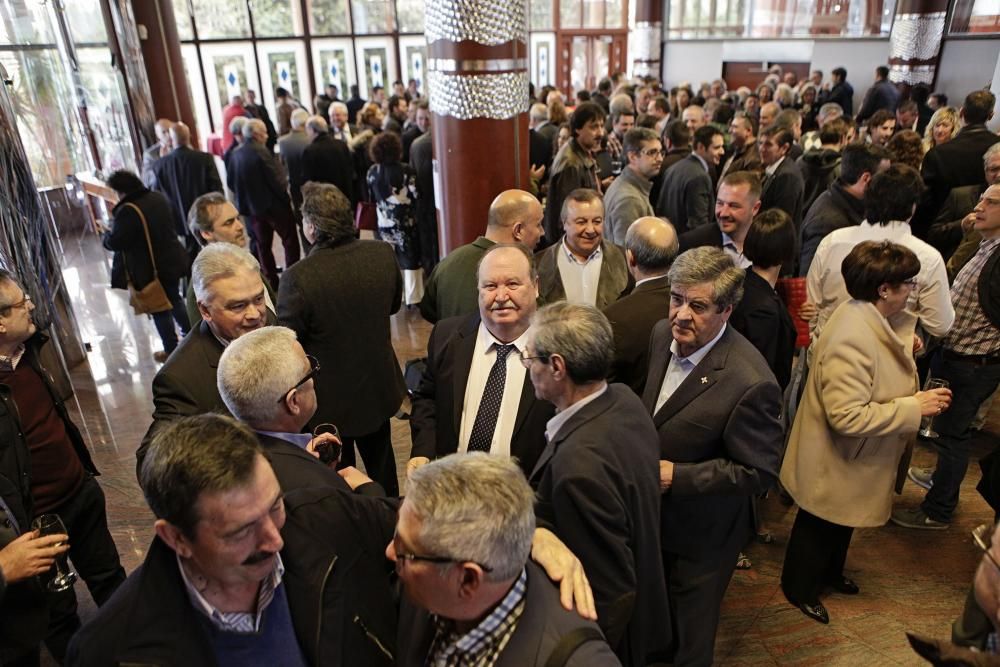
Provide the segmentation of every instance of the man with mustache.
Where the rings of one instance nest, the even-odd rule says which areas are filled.
[[[676,651],[671,662],[676,665],[712,665],[720,607],[739,553],[756,531],[752,499],[775,484],[782,454],[781,391],[762,355],[727,323],[741,297],[744,273],[722,249],[702,246],[680,254],[668,272],[671,294],[669,318],[655,325],[650,340],[650,364],[642,401],[652,417],[660,438],[661,544]]]
[[[552,404],[537,399],[519,355],[524,348],[524,337],[536,308],[538,281],[530,251],[522,245],[510,243],[489,246],[478,265],[479,312],[472,315],[452,317],[440,321],[433,329],[428,344],[427,370],[413,398],[410,423],[413,443],[408,472],[438,458],[457,452],[485,451],[497,455],[516,456],[526,475],[530,473],[545,444],[545,424],[555,414]]]

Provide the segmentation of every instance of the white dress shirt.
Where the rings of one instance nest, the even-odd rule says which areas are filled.
[[[671,356],[657,400],[654,412],[654,416],[662,407],[690,373],[703,359],[718,342],[726,330],[728,325],[724,324],[717,335],[710,341],[687,357],[679,356],[679,345],[676,340],[672,341],[670,346]]]
[[[570,250],[566,244],[564,239],[561,243],[561,252],[557,252],[557,265],[568,303],[580,303],[595,306],[597,301],[597,295],[601,269],[603,261],[603,254],[600,244],[585,262],[581,262]]]
[[[841,263],[854,247],[861,242],[888,240],[906,247],[915,253],[920,263],[920,270],[916,276],[917,286],[911,293],[907,305],[908,312],[919,319],[922,326],[931,335],[942,336],[950,330],[955,318],[945,264],[939,251],[914,236],[907,222],[891,222],[887,225],[874,224],[864,221],[858,226],[838,229],[825,236],[818,246],[807,276],[808,300],[817,306],[818,315],[810,324],[813,341],[817,339],[823,327],[838,305],[850,299],[841,272]]]
[[[545,433],[547,442],[551,442],[553,438],[557,435],[562,426],[575,414],[588,404],[595,400],[607,390],[608,386],[606,382],[602,381],[600,388],[596,391],[588,396],[578,401],[554,416],[546,423],[546,429]]]
[[[752,267],[752,263],[742,252],[738,250],[732,238],[724,232],[721,232],[722,240],[722,248],[726,254],[730,256],[738,267],[747,270]]]
[[[466,453],[480,404],[490,372],[496,360],[496,346],[503,345],[480,323],[465,393],[459,435],[458,452]],[[491,442],[490,454],[510,457],[510,447],[526,372],[518,354],[524,349],[526,333],[513,341],[514,348],[506,357],[506,376],[501,404]]]

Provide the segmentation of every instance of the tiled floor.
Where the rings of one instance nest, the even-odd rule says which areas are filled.
[[[948,531],[930,533],[904,530],[893,526],[856,532],[848,560],[848,574],[858,581],[863,593],[854,597],[832,596],[825,600],[833,620],[828,627],[813,622],[786,603],[778,587],[783,550],[795,511],[772,499],[765,502],[763,512],[776,543],[750,547],[754,569],[736,573],[726,599],[716,653],[719,665],[872,665],[921,664],[906,645],[905,629],[947,638],[951,621],[960,610],[979,555],[968,535],[974,526],[992,519],[992,513],[975,491],[979,468],[973,463],[963,489],[962,503],[954,523]],[[151,403],[150,382],[156,370],[151,354],[160,347],[151,321],[131,315],[124,292],[108,289],[108,257],[93,237],[64,239],[65,274],[85,342],[90,344],[89,362],[73,370],[78,414],[103,474],[100,480],[107,494],[112,530],[127,571],[140,564],[152,534],[152,519],[134,479],[134,452],[150,421]],[[404,311],[392,318],[393,338],[400,361],[422,356],[429,328],[416,311]],[[408,423],[393,419],[393,441],[401,474],[409,447]],[[999,444],[1000,421],[993,415],[986,432],[977,437],[974,448],[977,458]],[[908,483],[899,502],[910,505],[917,503],[923,491]],[[916,462],[932,464],[933,454],[918,447]],[[84,616],[93,613],[93,606],[82,592]]]

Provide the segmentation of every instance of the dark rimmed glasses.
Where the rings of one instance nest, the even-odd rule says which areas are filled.
[[[0,306],[0,313],[6,313],[12,310],[21,308],[27,305],[27,303],[32,301],[31,297],[27,293],[23,293],[23,298],[19,301],[9,304],[5,306]]]
[[[992,534],[996,525],[987,523],[976,527],[972,532],[973,541],[984,553],[998,571],[1000,571],[1000,564],[990,552],[992,544]]]
[[[310,365],[310,371],[298,382],[294,386],[290,388],[279,398],[278,403],[283,403],[286,399],[289,393],[301,386],[311,379],[318,375],[321,369],[319,362],[313,355],[306,355]]]
[[[541,355],[529,356],[526,351],[527,350],[522,349],[519,353],[520,359],[522,364],[526,369],[530,369],[531,361],[536,359],[541,360],[546,364],[550,358],[550,355]]]
[[[437,564],[447,564],[471,562],[474,563],[484,571],[488,573],[493,571],[493,568],[477,562],[466,559],[461,559],[442,556],[436,556],[420,555],[404,551],[397,530],[394,534],[393,539],[393,549],[398,563],[402,561],[418,562],[419,561]]]

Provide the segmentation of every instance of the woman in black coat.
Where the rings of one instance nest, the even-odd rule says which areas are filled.
[[[112,211],[113,219],[111,229],[103,234],[103,246],[114,253],[111,275],[111,287],[126,290],[130,282],[136,290],[141,290],[153,280],[154,272],[149,250],[151,244],[159,280],[173,307],[169,310],[151,315],[163,345],[163,351],[154,353],[154,360],[163,362],[178,344],[174,321],[185,336],[190,327],[185,305],[179,290],[179,280],[189,274],[189,256],[175,234],[174,217],[169,200],[159,193],[147,189],[136,174],[123,170],[112,173],[106,184],[118,193],[119,201]],[[149,244],[139,215],[132,205],[139,208],[145,218],[149,232]]]

